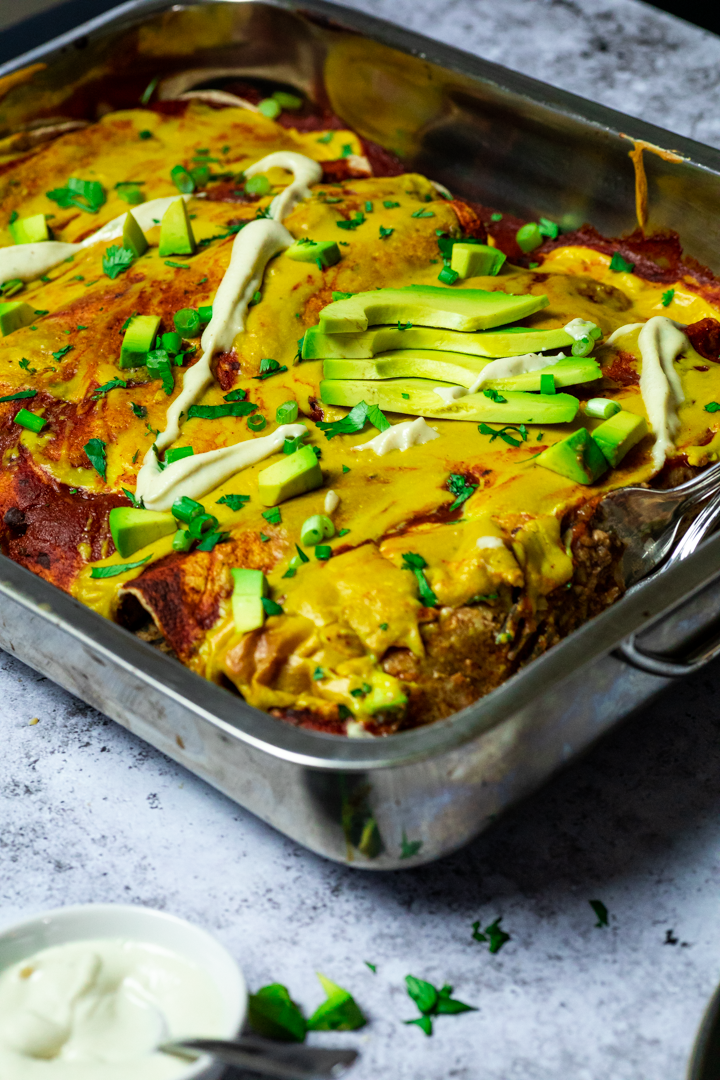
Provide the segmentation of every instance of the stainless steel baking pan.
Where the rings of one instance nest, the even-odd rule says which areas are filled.
[[[465,844],[499,814],[677,677],[697,670],[720,649],[720,537],[714,538],[683,563],[635,590],[480,702],[442,723],[380,740],[349,740],[296,729],[253,709],[0,555],[0,646],[107,714],[294,839],[328,858],[363,868],[390,869],[433,860]],[[410,169],[422,170],[454,191],[504,209],[551,216],[569,227],[588,220],[610,235],[633,228],[634,181],[626,135],[678,151],[683,160],[673,163],[646,153],[652,225],[678,229],[690,254],[712,265],[719,245],[713,231],[720,190],[720,153],[367,16],[314,0],[302,3],[215,2],[174,6],[151,0],[129,3],[1,69],[0,78],[32,63],[47,64],[29,83],[16,85],[0,102],[0,137],[46,115],[95,117],[97,109],[131,106],[148,80],[190,68],[223,69],[286,83],[326,102],[362,134],[401,155]]]

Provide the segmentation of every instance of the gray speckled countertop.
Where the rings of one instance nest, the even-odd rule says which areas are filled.
[[[363,1033],[341,1037],[364,1051],[356,1080],[641,1080],[681,1080],[696,1028],[720,970],[720,665],[672,690],[464,851],[431,867],[386,875],[365,874],[326,863],[282,837],[128,733],[4,654],[0,654],[3,750],[0,759],[0,920],[5,922],[42,908],[84,901],[130,901],[173,911],[208,928],[229,946],[242,963],[251,987],[281,979],[308,1009],[320,1000],[316,969],[352,989],[372,1020]],[[631,0],[450,0],[441,7],[426,0],[364,0],[359,7],[706,142],[720,145],[720,40]],[[478,1012],[439,1019],[433,1039],[400,1022],[416,1014],[401,986],[406,973],[454,984],[457,996],[478,1007]],[[512,940],[494,957],[470,937],[473,920],[486,924],[501,915]],[[598,929],[588,901],[599,897],[610,911],[610,928]],[[374,976],[362,961],[378,964]]]

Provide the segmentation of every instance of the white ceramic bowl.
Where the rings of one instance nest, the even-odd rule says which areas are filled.
[[[45,948],[84,940],[104,938],[121,938],[163,947],[180,955],[205,970],[217,987],[226,1006],[226,1014],[222,1037],[233,1039],[239,1034],[247,1012],[247,988],[239,966],[226,949],[207,932],[178,917],[148,908],[116,904],[88,904],[64,907],[40,914],[0,930],[0,971]],[[178,1076],[178,1080],[213,1080],[221,1075],[224,1067],[203,1058],[187,1066]]]

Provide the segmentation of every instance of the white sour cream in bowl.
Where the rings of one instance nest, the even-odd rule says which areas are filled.
[[[178,918],[147,909],[117,905],[88,905],[49,912],[0,932],[0,1078],[7,1080],[212,1080],[223,1068],[203,1058],[191,1064],[156,1049],[163,1041],[186,1037],[233,1038],[238,1034],[245,1016],[248,995],[240,970],[226,950],[207,933]]]

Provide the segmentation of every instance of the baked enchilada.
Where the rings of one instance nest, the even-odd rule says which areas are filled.
[[[235,89],[121,111],[35,144],[10,136],[0,147],[2,226],[0,321],[0,508],[3,552],[104,615],[126,625],[198,673],[241,694],[251,704],[296,725],[342,735],[381,735],[436,721],[472,703],[621,595],[620,550],[592,519],[603,493],[633,483],[673,484],[717,458],[720,450],[720,287],[711,273],[684,256],[675,235],[606,240],[589,227],[569,233],[547,218],[529,221],[454,197],[286,90]]]

